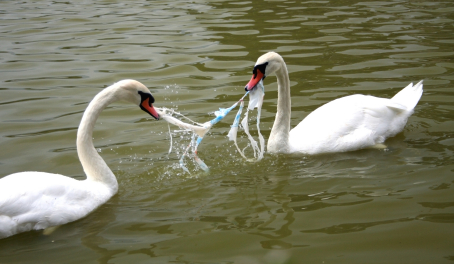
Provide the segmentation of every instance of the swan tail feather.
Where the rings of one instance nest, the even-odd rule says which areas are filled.
[[[387,107],[399,112],[402,111],[406,111],[410,109],[406,108],[408,107],[399,103],[394,102],[393,100],[389,100],[386,105]]]
[[[390,99],[394,103],[388,106],[395,109],[401,109],[399,105],[404,107],[409,111],[413,110],[416,105],[419,101],[422,95],[423,91],[423,80],[422,80],[415,85],[411,83],[403,89],[397,93],[394,97]]]

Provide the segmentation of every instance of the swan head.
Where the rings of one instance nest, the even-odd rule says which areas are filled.
[[[282,57],[278,53],[274,52],[269,52],[259,57],[254,67],[253,71],[253,75],[251,79],[245,87],[245,90],[248,91],[254,89],[259,82],[275,72],[280,69],[284,62]]]
[[[128,79],[129,80],[124,80],[120,81],[115,84],[119,88],[117,93],[118,99],[128,101],[135,104],[140,106],[141,109],[149,114],[155,118],[159,120],[160,116],[156,110],[153,106],[155,100],[147,87],[141,83],[137,81]]]

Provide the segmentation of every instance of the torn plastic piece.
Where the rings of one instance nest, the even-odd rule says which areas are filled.
[[[238,111],[235,117],[234,121],[228,134],[229,135],[227,135],[230,141],[234,141],[234,144],[240,154],[243,158],[247,159],[247,158],[244,154],[244,152],[239,149],[237,142],[237,134],[239,126],[240,119],[244,105],[244,101],[242,100]]]
[[[242,103],[229,132],[228,135],[229,140],[233,141],[237,149],[241,156],[249,161],[260,161],[263,157],[265,149],[265,142],[263,136],[260,131],[260,123],[261,109],[263,104],[264,94],[264,90],[263,81],[261,81],[256,85],[258,86],[251,91],[250,90],[249,97],[250,100],[245,115],[241,123],[244,130],[249,140],[254,153],[254,159],[249,159],[245,156],[244,152],[240,150],[238,146],[236,141],[239,121],[242,111],[243,105],[243,101]],[[257,143],[254,139],[249,132],[248,119],[248,110],[252,110],[257,108],[257,128],[260,146],[260,149]]]
[[[239,101],[228,108],[221,108],[215,112],[216,117],[209,121],[202,124],[195,122],[176,112],[170,109],[162,108],[156,108],[162,118],[169,123],[177,126],[181,128],[186,130],[190,130],[194,132],[190,143],[181,157],[179,163],[183,170],[191,174],[185,165],[184,167],[184,159],[188,154],[189,149],[192,147],[193,156],[195,161],[201,169],[207,172],[209,171],[208,166],[198,157],[197,153],[197,149],[204,137],[208,132],[211,128],[214,125],[224,118],[228,113],[238,105]],[[169,112],[177,114],[191,121],[194,125],[186,123],[178,119],[167,113]],[[198,135],[197,140],[195,140],[195,135]],[[248,92],[241,99],[241,102]],[[169,154],[171,150],[170,148]]]

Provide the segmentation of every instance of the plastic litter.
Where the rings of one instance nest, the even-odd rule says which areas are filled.
[[[252,91],[246,92],[244,96],[238,101],[228,108],[221,108],[217,111],[215,111],[215,118],[205,123],[198,123],[171,109],[165,108],[156,108],[162,119],[185,130],[194,131],[191,140],[180,159],[179,163],[183,170],[190,174],[189,170],[184,164],[184,158],[189,155],[189,151],[191,150],[195,161],[201,169],[207,172],[209,171],[208,166],[197,156],[197,149],[204,137],[214,125],[220,121],[232,110],[240,103],[240,107],[235,118],[228,135],[229,140],[233,141],[238,151],[242,157],[249,161],[260,161],[263,157],[265,146],[264,139],[260,131],[260,115],[264,97],[264,88],[263,83],[261,80]],[[249,101],[245,116],[242,121],[241,124],[244,130],[247,135],[254,152],[254,159],[248,159],[242,150],[238,147],[236,139],[239,126],[239,121],[244,107],[244,103],[243,99],[249,94]],[[248,121],[248,111],[257,108],[257,125],[260,147],[249,132]],[[177,115],[188,120],[191,124],[182,121],[174,117],[173,115]],[[169,127],[171,142],[169,153],[171,153],[173,143]]]
[[[237,138],[237,133],[239,126],[239,122],[242,112],[245,103],[241,100],[241,104],[234,121],[228,134],[229,141],[234,141],[235,146],[242,157],[249,161],[253,162],[260,161],[263,157],[265,149],[265,142],[263,137],[260,131],[260,123],[261,109],[263,104],[264,94],[264,88],[263,83],[261,80],[253,90],[249,92],[249,101],[245,116],[241,122],[241,124],[249,140],[254,153],[254,159],[249,159],[245,156],[244,152],[238,146],[236,138]],[[253,109],[257,108],[257,129],[259,138],[260,148],[254,139],[249,132],[248,119],[249,110],[253,110]]]
[[[184,171],[190,173],[186,166],[184,164],[184,158],[189,154],[189,150],[192,150],[193,156],[195,161],[201,169],[207,172],[209,171],[209,169],[202,159],[199,158],[197,154],[197,149],[204,137],[214,125],[224,118],[229,112],[237,106],[239,102],[243,100],[247,93],[241,98],[241,99],[229,108],[221,108],[217,111],[215,111],[215,118],[209,121],[202,124],[191,120],[183,115],[178,113],[171,109],[163,108],[156,108],[162,118],[169,123],[177,126],[183,129],[193,131],[193,134],[191,138],[191,141],[185,150],[179,161],[180,165]],[[178,115],[188,120],[193,124],[186,123],[172,116],[172,114]],[[169,153],[172,152],[170,148]],[[172,139],[171,142],[172,145]]]

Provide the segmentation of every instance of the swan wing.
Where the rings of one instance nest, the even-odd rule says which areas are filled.
[[[405,106],[387,99],[357,94],[337,99],[330,102],[320,107],[308,115],[303,121],[290,131],[290,143],[292,152],[301,152],[311,154],[348,151],[368,147],[382,142],[389,136],[396,134],[402,130],[410,113]]]
[[[3,237],[26,231],[44,229],[48,227],[64,224],[78,219],[86,215],[103,202],[97,199],[106,189],[103,185],[91,182],[87,181],[79,181],[62,175],[39,172],[22,172],[10,175],[0,179],[0,237]]]

